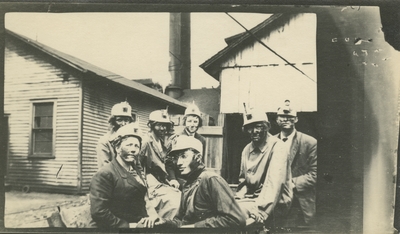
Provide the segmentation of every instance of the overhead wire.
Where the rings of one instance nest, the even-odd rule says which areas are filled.
[[[316,83],[316,81],[310,77],[298,68],[292,63],[291,63],[271,48],[268,46],[256,36],[249,30],[244,26],[237,20],[227,12],[224,13],[228,15],[228,16],[238,24],[249,34],[258,42],[273,53],[274,54],[284,61],[289,65],[301,73],[305,76],[312,81]]]

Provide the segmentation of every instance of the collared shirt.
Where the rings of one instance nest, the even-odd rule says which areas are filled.
[[[250,151],[250,153],[247,159],[247,168],[252,169],[250,168],[255,168],[255,164],[256,166],[260,161],[263,158],[259,156],[262,155],[265,151],[267,147],[267,143],[265,140],[260,146],[256,147],[253,142],[250,145],[249,153]]]
[[[184,130],[188,136],[194,137],[195,133],[194,131],[194,133],[190,133],[187,129],[186,127]]]
[[[288,151],[289,151],[293,141],[293,139],[296,133],[296,129],[294,129],[294,130],[289,136],[285,137],[282,136],[282,131],[279,135],[279,138],[282,140],[283,144],[283,145],[287,150]],[[286,138],[287,140],[285,141],[282,139]]]

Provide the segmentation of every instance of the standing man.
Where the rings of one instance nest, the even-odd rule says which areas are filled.
[[[111,162],[116,156],[113,146],[109,143],[110,138],[112,138],[114,133],[121,127],[129,123],[133,122],[132,114],[131,113],[132,109],[128,102],[125,101],[114,105],[111,110],[111,115],[108,120],[109,126],[109,131],[99,139],[96,149],[97,155],[98,168],[100,168],[106,164]]]
[[[220,176],[213,172],[206,170],[201,158],[203,147],[200,141],[192,137],[186,136],[179,136],[173,146],[170,155],[174,160],[177,165],[182,176],[186,181],[182,190],[182,200],[178,215],[173,219],[164,220],[164,223],[168,226],[187,228],[210,228],[233,227],[244,227],[245,223],[245,217],[235,199],[232,191],[226,181]]]
[[[185,111],[183,119],[183,124],[185,127],[182,131],[170,136],[166,145],[168,150],[171,150],[172,145],[176,142],[177,137],[182,136],[189,136],[194,138],[198,140],[202,143],[203,148],[203,152],[206,153],[206,139],[201,135],[197,132],[200,127],[202,127],[202,122],[201,113],[199,109],[194,102],[188,105]],[[167,171],[169,175],[169,180],[173,181],[179,181],[178,188],[183,185],[184,181],[179,175],[179,171],[174,163],[169,159],[166,161]],[[175,186],[175,184],[172,185]]]
[[[267,220],[272,222],[272,216],[275,219],[283,215],[290,207],[292,192],[289,186],[290,177],[287,160],[287,154],[280,140],[269,133],[270,125],[266,113],[261,111],[252,111],[244,114],[244,119],[243,130],[250,135],[251,142],[243,148],[241,159],[241,168],[239,178],[239,184],[237,189],[236,198],[247,216],[253,218],[259,223],[265,223]]]
[[[178,181],[169,181],[168,178],[169,177],[165,165],[167,150],[164,144],[167,135],[171,129],[172,125],[168,113],[167,108],[163,110],[157,110],[150,113],[149,117],[148,126],[151,129],[143,140],[143,144],[141,152],[141,161],[145,171],[148,183],[150,199],[160,217],[165,218],[171,218],[175,216],[178,211],[180,202],[180,194]]]
[[[139,134],[138,126],[132,123],[121,127],[116,133],[112,143],[115,148],[116,158],[102,167],[92,178],[90,186],[90,212],[93,220],[97,227],[106,228],[117,228],[142,227],[153,227],[155,223],[159,218],[156,212],[149,202],[148,198],[146,181],[141,167],[139,163],[138,158],[141,146],[141,137]]]
[[[284,106],[278,108],[277,115],[277,123],[282,131],[276,136],[283,141],[285,146],[288,150],[289,154],[288,158],[292,176],[291,182],[293,187],[293,191],[294,195],[293,199],[293,203],[289,213],[288,219],[290,220],[295,219],[295,226],[310,226],[314,224],[316,211],[315,202],[316,193],[315,186],[317,179],[317,140],[309,135],[296,131],[295,124],[298,120],[296,111],[290,107],[290,101],[286,100]]]

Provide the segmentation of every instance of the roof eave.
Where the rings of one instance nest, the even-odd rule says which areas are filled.
[[[213,56],[200,65],[201,68],[210,75],[217,80],[219,80],[219,64],[226,59],[226,57],[230,55],[232,51],[236,49],[251,37],[253,36],[247,32],[237,34],[230,37],[230,44]],[[280,13],[279,14],[275,14],[270,17],[256,26],[249,30],[253,34],[255,34],[272,23],[286,14]],[[232,41],[231,39],[237,37],[237,39]]]
[[[99,68],[97,71],[86,68],[78,63],[71,60],[62,56],[64,53],[51,48],[38,42],[34,41],[27,37],[23,36],[11,31],[6,29],[6,33],[41,51],[46,54],[58,60],[79,71],[85,74],[91,73],[97,76],[102,77],[129,88],[131,88],[139,92],[160,100],[165,102],[171,104],[178,106],[182,108],[186,108],[186,104],[153,89],[134,81],[130,80],[119,75],[108,71],[104,71],[104,74],[100,74],[103,69]],[[75,58],[75,59],[80,61],[80,59]],[[82,60],[81,62],[87,63]],[[92,65],[90,66],[97,67]]]

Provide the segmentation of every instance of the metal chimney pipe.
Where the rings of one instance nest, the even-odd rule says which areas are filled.
[[[174,98],[179,98],[183,93],[183,89],[190,89],[191,85],[190,79],[191,67],[190,40],[190,13],[170,13],[170,33],[169,50],[170,60],[169,65],[169,69],[171,76],[171,84],[166,87],[165,93],[170,96]]]

